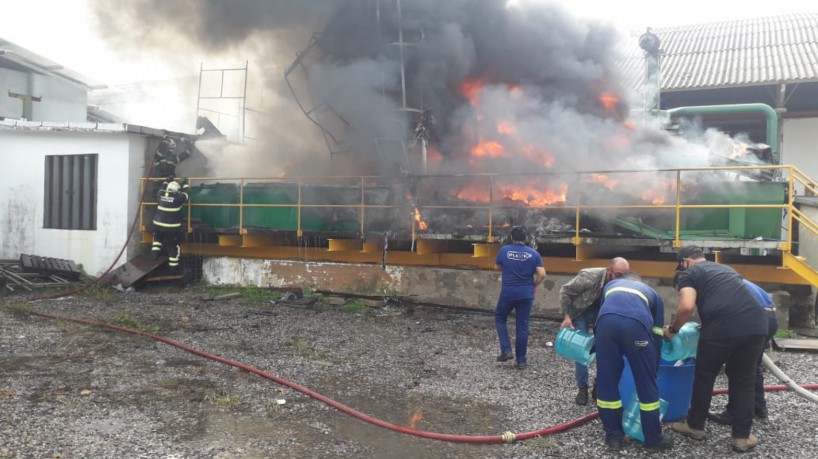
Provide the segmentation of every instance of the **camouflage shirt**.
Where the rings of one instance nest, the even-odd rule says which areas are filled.
[[[568,314],[572,319],[576,317],[588,308],[594,305],[601,296],[606,279],[606,268],[587,268],[579,271],[576,276],[560,288],[560,311],[562,315]]]

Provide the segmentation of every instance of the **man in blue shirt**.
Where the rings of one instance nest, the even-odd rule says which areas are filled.
[[[495,325],[497,330],[501,351],[496,360],[502,362],[514,358],[511,347],[507,326],[507,318],[511,312],[515,311],[516,322],[515,345],[517,369],[524,369],[527,364],[527,349],[529,330],[529,321],[534,298],[535,287],[544,281],[546,274],[542,259],[538,252],[525,245],[527,233],[524,227],[516,226],[511,230],[511,243],[499,249],[494,268],[502,271],[502,287],[495,313]]]
[[[652,288],[639,280],[638,273],[627,273],[623,278],[610,281],[603,289],[603,298],[595,327],[595,344],[597,356],[597,406],[605,432],[605,441],[610,451],[619,451],[624,444],[623,415],[623,404],[618,386],[624,367],[623,357],[627,357],[634,379],[640,410],[640,418],[645,440],[644,447],[648,452],[658,452],[670,449],[673,445],[672,438],[663,435],[660,420],[660,403],[656,379],[662,343],[662,325],[664,320],[664,304],[660,295]]]

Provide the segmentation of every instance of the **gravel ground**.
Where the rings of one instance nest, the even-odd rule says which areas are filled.
[[[362,421],[292,389],[249,372],[198,356],[160,341],[106,328],[31,315],[40,312],[86,318],[148,330],[205,352],[242,363],[300,385],[381,420],[426,431],[460,435],[494,435],[535,431],[578,418],[592,410],[574,405],[573,366],[545,344],[554,339],[551,322],[533,321],[528,369],[518,371],[511,362],[496,363],[498,350],[492,316],[403,305],[381,307],[335,306],[324,303],[310,305],[273,301],[262,295],[211,301],[214,291],[195,286],[184,289],[157,288],[123,294],[104,288],[66,299],[30,301],[24,296],[0,296],[0,458],[381,458],[521,458],[606,456],[599,420],[555,434],[509,444],[476,445],[427,439],[394,432]],[[770,418],[753,426],[762,444],[745,457],[813,458],[818,447],[818,409],[788,391],[769,392]],[[671,433],[677,446],[669,453],[648,455],[635,443],[619,453],[623,457],[732,457],[729,428],[709,423],[705,442],[698,443]],[[788,352],[775,354],[783,371],[800,383],[818,383],[817,354]],[[727,397],[715,396],[713,409],[722,409]]]

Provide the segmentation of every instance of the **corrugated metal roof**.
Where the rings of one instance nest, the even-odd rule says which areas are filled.
[[[683,26],[651,30],[661,41],[661,91],[703,89],[783,83],[818,81],[818,12]],[[638,46],[638,40],[634,39],[626,44],[622,67],[629,81],[633,82],[634,87],[641,87],[645,76],[645,64],[644,53]]]

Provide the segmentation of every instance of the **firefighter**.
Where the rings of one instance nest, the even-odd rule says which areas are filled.
[[[664,304],[660,295],[652,288],[639,280],[638,274],[629,272],[621,278],[613,279],[604,286],[602,302],[595,325],[595,343],[597,358],[597,407],[605,432],[605,442],[609,450],[618,451],[625,445],[625,434],[622,426],[623,406],[618,385],[624,368],[623,356],[627,358],[632,371],[639,402],[641,423],[645,439],[643,447],[650,452],[658,452],[670,449],[673,445],[672,438],[663,435],[660,420],[660,404],[657,383],[657,375],[663,336]]]
[[[172,268],[178,267],[181,254],[182,224],[184,216],[182,210],[183,206],[189,199],[188,191],[189,187],[187,178],[181,179],[181,184],[173,179],[173,177],[168,177],[157,195],[157,201],[158,205],[153,220],[153,241],[151,254],[154,259],[158,258],[165,250],[168,254],[168,265]]]
[[[164,136],[156,152],[153,165],[153,177],[162,177],[175,176],[175,169],[178,164],[188,158],[193,153],[193,142],[189,139],[185,137],[179,138],[178,142],[172,137],[168,136]]]

